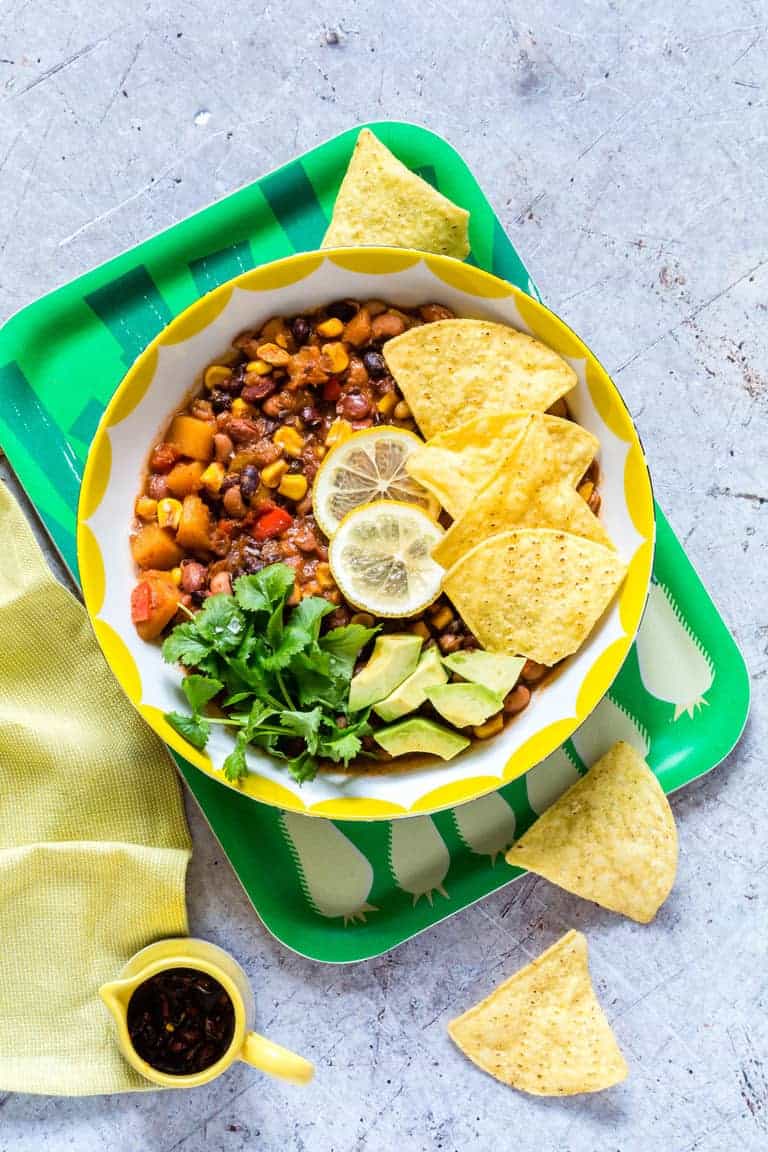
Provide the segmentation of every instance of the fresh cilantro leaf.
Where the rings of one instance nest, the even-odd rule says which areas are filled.
[[[219,594],[207,598],[202,609],[197,615],[194,622],[199,635],[223,654],[231,652],[239,646],[245,629],[245,621],[242,613],[233,597],[225,594]]]
[[[180,663],[189,667],[196,667],[211,651],[211,644],[198,634],[196,621],[187,621],[175,627],[163,643],[162,648],[162,655],[164,660],[169,663]]]
[[[233,693],[225,698],[222,703],[223,707],[229,707],[243,702],[252,696],[252,692],[248,690],[243,690]],[[234,718],[234,714],[230,713],[230,717]]]
[[[199,716],[189,716],[173,711],[165,714],[165,718],[171,726],[191,744],[198,749],[204,749],[210,734],[210,724],[203,718]]]
[[[307,647],[317,643],[322,619],[335,610],[335,606],[323,597],[310,596],[302,599],[292,612],[285,629],[287,633],[305,635]]]
[[[309,752],[304,752],[300,756],[287,760],[287,768],[293,778],[300,783],[314,779],[317,773],[317,763]]]
[[[289,670],[295,684],[299,703],[306,708],[321,703],[334,713],[345,711],[348,694],[348,682],[342,678],[335,677],[332,671],[332,659],[325,653],[319,652],[315,655],[300,653],[292,658]]]
[[[319,647],[332,657],[335,674],[351,680],[357,658],[361,650],[375,635],[380,630],[376,628],[367,628],[359,624],[351,624],[330,631],[319,639]]]
[[[362,746],[362,742],[359,736],[352,730],[342,730],[336,738],[331,740],[324,740],[319,747],[319,753],[335,762],[343,761],[345,766],[358,754]]]
[[[317,750],[319,738],[319,732],[322,715],[322,710],[319,706],[309,711],[305,712],[284,710],[280,714],[280,726],[286,730],[286,734],[296,735],[303,738],[307,746],[308,751],[314,754]]]
[[[284,605],[285,601],[293,590],[295,577],[295,570],[287,565],[279,563],[270,565],[253,575],[243,576],[238,579],[235,586],[235,597],[240,607],[249,612],[266,612],[273,613],[275,609]]]
[[[223,765],[223,770],[225,778],[231,782],[236,783],[248,775],[245,750],[245,742],[238,736],[234,749],[226,758]]]
[[[248,736],[259,729],[263,725],[267,719],[279,713],[279,709],[273,708],[259,700],[255,700],[245,722],[245,729]]]
[[[198,714],[207,702],[219,693],[224,686],[221,680],[205,676],[197,675],[187,675],[182,682],[182,688],[193,713]]]

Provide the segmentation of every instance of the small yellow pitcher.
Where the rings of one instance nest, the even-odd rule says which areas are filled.
[[[196,1087],[211,1081],[239,1059],[273,1076],[299,1084],[307,1084],[315,1074],[312,1063],[251,1030],[255,1015],[254,997],[245,973],[238,963],[222,949],[208,942],[192,938],[174,938],[160,941],[142,949],[129,960],[118,979],[102,986],[98,992],[116,1021],[118,1045],[125,1059],[148,1080],[165,1087]],[[230,998],[234,1011],[234,1032],[230,1045],[218,1061],[201,1071],[186,1075],[175,1075],[160,1071],[143,1060],[132,1045],[127,1022],[128,1003],[139,986],[159,973],[173,968],[191,968],[207,974],[219,982]]]

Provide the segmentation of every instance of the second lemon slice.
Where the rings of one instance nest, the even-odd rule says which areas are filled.
[[[395,502],[378,502],[357,508],[347,515],[332,538],[329,548],[329,561],[334,578],[347,601],[356,607],[382,617],[407,617],[416,615],[436,599],[441,589],[443,570],[431,557],[431,550],[443,535],[440,526],[415,505]]]
[[[318,472],[313,489],[313,512],[318,525],[328,537],[332,536],[345,516],[359,506],[382,500],[408,503],[420,508],[433,519],[439,514],[440,505],[432,495],[406,472],[406,461],[411,454],[423,446],[423,441],[411,432],[391,426],[385,425],[355,433],[333,450],[326,458]]]

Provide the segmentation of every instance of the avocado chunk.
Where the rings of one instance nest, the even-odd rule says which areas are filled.
[[[415,670],[385,699],[374,705],[374,710],[379,717],[387,722],[394,721],[415,710],[427,700],[426,689],[447,682],[448,676],[436,647],[432,647],[422,654]]]
[[[374,734],[375,741],[394,757],[412,753],[427,753],[435,755],[444,760],[450,760],[470,745],[470,740],[465,736],[442,726],[430,720],[419,717],[414,717],[380,730]]]
[[[385,698],[415,670],[422,644],[422,637],[409,633],[395,633],[377,636],[372,654],[367,664],[351,681],[348,706],[351,711],[361,710]]]
[[[525,662],[523,657],[495,654],[481,650],[458,651],[445,658],[444,663],[452,671],[467,681],[481,685],[504,698],[515,686]]]
[[[481,725],[491,716],[499,712],[503,704],[503,699],[500,695],[481,685],[469,683],[451,683],[437,686],[426,691],[427,697],[437,711],[448,721],[458,727]]]

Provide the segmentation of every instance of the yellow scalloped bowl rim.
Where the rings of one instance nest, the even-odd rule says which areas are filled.
[[[123,689],[153,729],[175,752],[217,781],[264,803],[291,811],[344,820],[378,820],[439,811],[478,798],[519,777],[553,752],[583,722],[607,691],[625,659],[642,617],[652,568],[655,522],[650,478],[639,437],[621,395],[593,354],[563,321],[523,291],[488,272],[444,256],[406,250],[368,247],[296,254],[242,274],[193,303],[150,343],[123,379],[101,419],[85,466],[78,511],[78,559],[86,604],[103,653]],[[468,776],[423,792],[409,807],[375,797],[341,796],[308,805],[291,789],[253,771],[243,786],[228,783],[206,754],[192,747],[168,724],[159,708],[141,701],[141,679],[135,660],[114,628],[99,616],[105,595],[106,571],[99,543],[86,521],[94,514],[106,494],[111,474],[111,447],[107,430],[122,421],[139,406],[154,379],[160,347],[182,343],[205,329],[221,315],[236,289],[264,293],[293,285],[311,276],[326,260],[345,270],[370,275],[385,275],[405,271],[423,262],[439,281],[480,299],[513,298],[521,318],[534,335],[564,355],[585,360],[587,390],[601,418],[617,438],[630,444],[624,471],[624,494],[630,517],[641,538],[618,598],[619,618],[624,634],[602,650],[582,680],[573,716],[561,717],[531,735],[509,758],[498,775]]]

